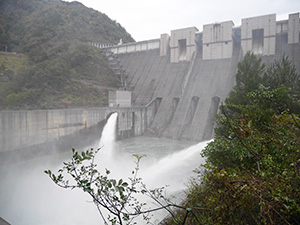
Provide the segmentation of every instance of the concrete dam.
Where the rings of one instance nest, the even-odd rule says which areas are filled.
[[[197,28],[193,27],[176,30],[172,30],[170,35],[164,34],[158,39],[115,46],[106,49],[112,67],[122,80],[124,88],[132,92],[132,101],[134,105],[149,107],[153,104],[155,109],[153,121],[148,126],[146,132],[159,136],[178,139],[189,139],[201,141],[212,138],[213,134],[213,122],[219,105],[226,97],[234,85],[235,76],[238,63],[248,51],[259,55],[264,63],[268,64],[281,59],[284,54],[288,57],[300,72],[299,13],[290,14],[288,20],[276,21],[276,14],[243,19],[240,27],[235,27],[232,21],[203,25],[203,31],[199,32]],[[98,43],[93,43],[96,47]]]
[[[30,110],[8,111],[0,111],[0,160],[7,159],[13,154],[17,152],[19,156],[27,157],[28,153],[39,154],[67,150],[74,148],[84,147],[89,145],[100,139],[103,128],[109,116],[114,112],[119,112],[117,136],[120,138],[124,138],[137,135],[142,135],[145,131],[147,118],[143,118],[146,114],[143,107],[125,107],[121,108],[107,107],[105,108],[89,108],[46,110]],[[150,115],[151,111],[147,113]]]
[[[94,133],[98,138],[108,115],[116,110],[119,114],[117,129],[118,138],[124,138],[146,134],[177,139],[186,139],[199,141],[212,139],[215,116],[219,107],[235,84],[235,76],[238,62],[242,60],[244,55],[249,51],[261,56],[264,63],[268,64],[281,59],[283,55],[287,55],[300,73],[300,24],[299,13],[289,14],[288,20],[276,21],[276,15],[274,14],[242,19],[241,26],[235,27],[232,21],[223,22],[204,25],[201,32],[195,27],[172,30],[170,34],[162,34],[160,38],[146,41],[111,46],[106,44],[96,43],[91,44],[105,51],[111,67],[120,78],[123,86],[119,94],[114,94],[107,108],[48,110],[26,111],[0,111],[0,157],[6,156],[9,151],[20,151],[31,149],[38,149],[46,143],[50,149],[58,143],[65,148],[69,149],[79,143],[89,142]],[[124,102],[124,96],[128,98]]]

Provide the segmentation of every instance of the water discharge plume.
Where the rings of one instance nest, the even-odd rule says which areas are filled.
[[[200,156],[201,150],[211,141],[204,141],[197,144],[187,148],[181,151],[168,155],[160,160],[145,171],[144,171],[142,176],[144,176],[147,183],[158,186],[169,185],[170,192],[173,193],[183,190],[188,180],[192,174],[192,171],[201,165],[205,163],[205,159]]]
[[[97,160],[99,162],[103,162],[104,160],[101,160],[99,159],[100,157],[105,159],[106,162],[108,160],[112,161],[115,147],[116,135],[116,128],[118,113],[114,113],[112,114],[111,114],[107,121],[107,122],[104,127],[103,130],[99,143],[98,148],[100,148],[100,150],[98,154],[99,156]]]
[[[200,156],[201,150],[211,141],[204,141],[197,144],[172,154],[169,154],[157,162],[147,163],[147,157],[140,162],[145,163],[149,165],[148,168],[144,168],[141,164],[140,176],[147,185],[153,188],[168,185],[170,193],[179,192],[184,189],[186,184],[194,169],[198,167],[206,161]],[[112,171],[114,176],[118,176],[118,178],[127,179],[126,172],[130,172],[134,165],[129,163],[134,161],[134,158],[129,155],[125,155],[119,156],[116,152],[120,153],[123,149],[118,149],[119,146],[116,143],[116,133],[117,113],[113,113],[109,118],[103,130],[101,138],[99,142],[99,146],[101,149],[97,156],[96,161],[102,169],[107,168]]]

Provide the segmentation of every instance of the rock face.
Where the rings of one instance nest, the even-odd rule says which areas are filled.
[[[226,97],[234,85],[234,81],[238,62],[243,58],[247,51],[251,51],[261,56],[264,63],[272,63],[275,59],[279,60],[285,53],[300,72],[299,13],[289,15],[289,20],[277,22],[275,14],[243,19],[241,27],[233,27],[232,21],[205,25],[201,33],[194,27],[171,31],[171,35],[164,34],[158,39],[116,46],[107,49],[114,54],[109,59],[118,65],[118,73],[124,81],[124,88],[132,91],[133,105],[143,105],[154,109],[154,120],[148,127],[147,131],[156,135],[178,139],[182,138],[202,141],[213,137],[213,121],[219,105]]]

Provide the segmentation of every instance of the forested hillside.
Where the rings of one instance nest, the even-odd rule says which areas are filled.
[[[134,41],[124,28],[104,14],[86,7],[80,3],[76,2],[67,3],[62,1],[42,0],[0,0],[0,51],[3,51],[0,55],[0,109],[25,109],[48,108],[59,108],[85,106],[102,106],[107,104],[107,89],[119,87],[119,79],[109,67],[102,51],[87,44],[91,42],[97,42],[111,44],[117,44],[121,38],[124,43]],[[4,54],[5,50],[9,53]]]

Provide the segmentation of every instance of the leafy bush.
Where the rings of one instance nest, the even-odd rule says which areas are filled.
[[[137,224],[136,219],[137,217],[142,216],[145,223],[150,224],[151,213],[160,210],[165,210],[172,212],[172,207],[180,207],[173,204],[163,195],[164,187],[162,188],[148,189],[146,186],[138,176],[139,164],[143,156],[134,155],[136,159],[135,163],[136,167],[131,172],[132,176],[127,180],[111,178],[110,172],[107,168],[104,172],[100,172],[96,163],[95,162],[95,156],[100,149],[95,150],[93,149],[87,150],[80,153],[72,149],[73,154],[70,162],[64,162],[64,166],[56,174],[49,170],[44,171],[55,184],[62,188],[69,189],[80,189],[90,196],[98,210],[100,216],[104,223],[105,224],[128,224]],[[156,202],[158,206],[154,208],[150,208],[145,201],[142,202],[139,200],[141,196],[146,196],[147,198]]]
[[[300,217],[300,121],[298,108],[300,103],[299,80],[299,75],[285,56],[281,61],[276,61],[265,70],[259,58],[249,53],[240,63],[237,75],[239,80],[230,95],[220,109],[220,113],[217,118],[217,124],[214,141],[208,144],[202,154],[207,160],[205,172],[197,172],[199,178],[190,184],[186,200],[182,206],[192,209],[194,214],[186,219],[186,224],[299,224]],[[181,224],[171,218],[166,220],[164,224]],[[178,212],[177,216],[181,218],[185,216],[185,212]]]

